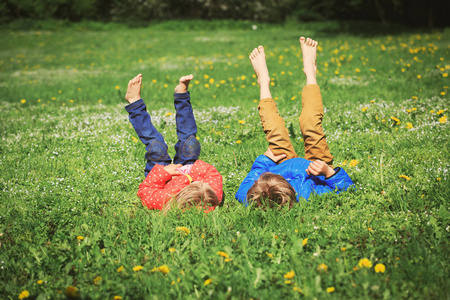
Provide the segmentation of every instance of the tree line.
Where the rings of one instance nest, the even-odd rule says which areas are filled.
[[[59,19],[71,21],[91,20],[95,21],[128,23],[135,22],[142,23],[174,19],[231,19],[248,20],[262,22],[283,22],[288,19],[304,22],[311,21],[336,20],[364,20],[385,23],[401,23],[409,26],[428,27],[432,28],[446,26],[450,24],[448,16],[450,9],[450,1],[430,0],[259,0],[255,1],[243,0],[110,0],[47,0],[43,1],[29,0],[3,0],[0,4],[0,22],[5,23],[20,19],[44,20],[49,19]]]

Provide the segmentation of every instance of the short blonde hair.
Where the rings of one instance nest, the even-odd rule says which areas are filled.
[[[195,181],[185,187],[171,198],[165,205],[164,210],[168,210],[173,206],[181,209],[185,209],[191,207],[202,207],[206,208],[215,206],[219,205],[219,201],[218,197],[214,191],[210,186],[199,181]]]
[[[254,203],[258,207],[267,207],[271,208],[276,207],[280,207],[286,205],[291,209],[296,201],[296,193],[292,186],[280,175],[275,174],[268,172],[262,174],[258,180],[254,183],[247,193],[247,199],[249,203]]]

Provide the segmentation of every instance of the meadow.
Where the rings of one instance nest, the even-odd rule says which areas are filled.
[[[76,26],[37,30],[0,29],[0,74],[0,299],[170,299],[174,298],[255,299],[303,298],[310,299],[444,299],[449,297],[449,190],[449,113],[450,29],[392,31],[387,27],[367,33],[355,27],[341,27],[336,23],[269,25],[244,22],[170,22],[132,29],[119,26]],[[298,39],[301,34],[319,40],[318,73],[326,113],[323,124],[336,166],[344,168],[356,184],[354,188],[344,193],[313,196],[307,201],[301,201],[290,210],[262,210],[243,206],[234,199],[234,194],[256,158],[268,148],[257,112],[259,92],[247,55],[259,44],[265,45],[272,79],[272,91],[298,153],[304,152],[298,118],[301,111],[301,94],[304,83]],[[144,179],[144,149],[128,120],[124,97],[128,80],[139,73],[144,77],[142,93],[156,125],[164,136],[173,157],[176,138],[172,91],[179,76],[192,73],[195,77],[190,88],[202,149],[201,159],[214,165],[224,177],[225,204],[211,213],[170,211],[167,215],[144,208],[136,194],[139,183]]]

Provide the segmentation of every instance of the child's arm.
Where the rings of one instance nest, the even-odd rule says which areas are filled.
[[[261,155],[256,158],[253,164],[250,171],[245,178],[241,184],[235,196],[236,199],[247,206],[248,205],[247,198],[247,194],[248,190],[252,187],[256,180],[258,180],[262,174],[269,171],[270,167],[277,165],[274,161],[265,155]]]
[[[215,167],[201,160],[197,160],[194,165],[192,169],[190,174],[192,177],[193,181],[200,181],[209,184],[212,189],[213,189],[219,200],[221,203],[223,196],[223,181],[222,176]]]
[[[148,209],[162,209],[167,201],[170,200],[170,197],[176,194],[181,188],[177,190],[166,189],[166,183],[172,179],[173,174],[165,169],[171,165],[164,167],[157,164],[152,169],[143,182],[139,185],[139,189],[137,194],[140,198],[143,205],[148,207]]]
[[[315,191],[318,194],[322,194],[331,191],[335,191],[338,193],[347,189],[354,184],[349,176],[344,169],[338,167],[334,169],[334,173],[331,177],[317,178],[323,183],[321,184],[325,183],[325,185],[320,185],[316,186]]]

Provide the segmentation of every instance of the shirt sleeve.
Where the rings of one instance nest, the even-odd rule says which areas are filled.
[[[344,169],[343,169],[339,167],[335,169],[335,174],[328,178],[325,178],[325,182],[331,189],[335,190],[339,191],[338,192],[347,190],[350,186],[354,185],[353,181],[351,179]]]
[[[276,166],[276,163],[264,155],[259,155],[255,160],[251,168],[251,170],[244,179],[239,188],[235,196],[235,198],[246,206],[248,206],[247,197],[247,192],[259,178],[262,174],[269,171],[271,167]]]
[[[148,207],[148,209],[162,209],[165,203],[169,200],[171,196],[176,194],[180,190],[173,190],[173,188],[167,188],[166,183],[172,179],[172,175],[165,170],[162,166],[156,164],[151,171],[144,180],[139,186],[139,189],[137,194],[140,198],[143,205]]]
[[[221,203],[223,196],[223,180],[222,176],[215,167],[207,163],[200,160],[197,160],[193,166],[190,174],[194,182],[195,181],[200,181],[209,184],[214,191],[218,198]]]

